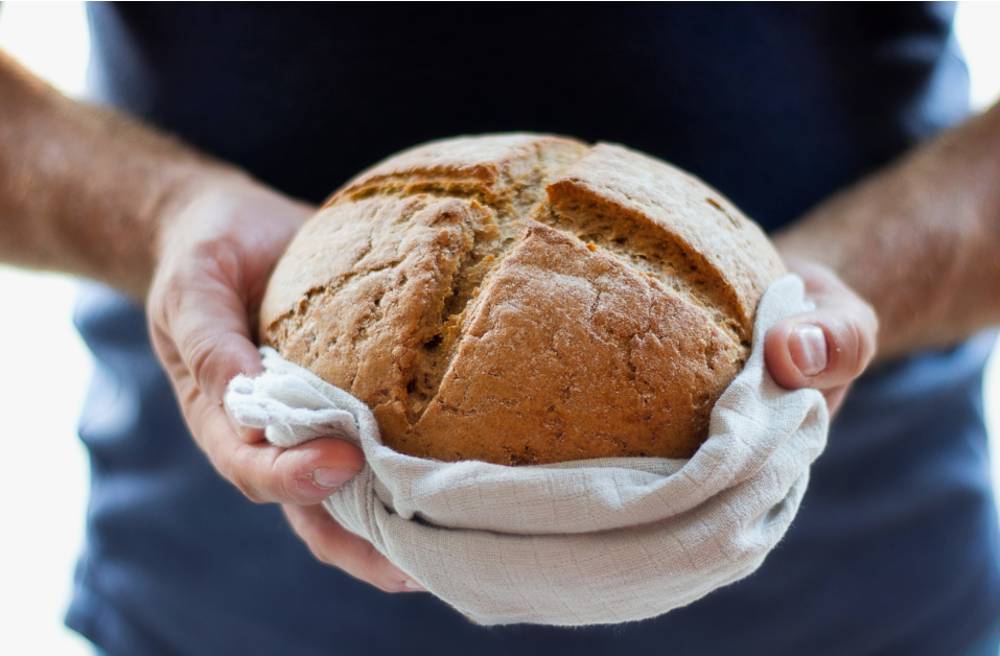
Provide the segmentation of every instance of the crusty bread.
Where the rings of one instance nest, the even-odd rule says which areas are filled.
[[[689,457],[706,437],[710,408],[747,358],[755,307],[765,287],[784,271],[781,261],[763,233],[720,194],[697,179],[661,161],[615,145],[591,146],[569,139],[527,133],[451,139],[423,145],[389,158],[346,184],[297,235],[274,271],[261,310],[260,337],[288,358],[361,399],[374,409],[385,444],[407,454],[449,461],[473,459],[503,464],[543,463],[609,456]]]

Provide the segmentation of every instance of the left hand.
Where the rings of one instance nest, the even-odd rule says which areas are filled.
[[[200,176],[192,189],[181,189],[173,202],[164,203],[158,220],[157,267],[147,304],[151,338],[172,384],[191,434],[216,470],[252,501],[281,503],[293,529],[317,558],[386,592],[420,591],[421,587],[377,551],[370,543],[340,527],[318,504],[363,467],[363,454],[356,446],[336,438],[320,438],[287,450],[267,443],[261,431],[234,426],[222,404],[227,383],[238,373],[253,375],[261,371],[260,357],[253,341],[253,318],[260,304],[270,273],[292,235],[315,209],[284,196],[241,174],[216,178]]]
[[[815,310],[784,319],[770,329],[765,339],[765,361],[769,371],[778,384],[790,389],[809,387],[819,389],[826,399],[831,415],[839,408],[852,382],[862,374],[874,356],[877,342],[878,320],[872,307],[849,287],[829,268],[811,261],[786,258],[788,269],[803,278],[807,297],[816,304]]]

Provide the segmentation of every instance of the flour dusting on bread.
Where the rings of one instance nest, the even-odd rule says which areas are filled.
[[[296,235],[272,276],[261,312],[260,338],[287,357],[371,405],[388,446],[411,455],[446,460],[476,459],[503,464],[530,464],[613,456],[689,457],[705,438],[711,406],[741,367],[749,351],[754,310],[765,287],[785,270],[764,234],[719,193],[680,169],[623,147],[542,135],[516,134],[450,139],[420,146],[387,159],[343,186]]]

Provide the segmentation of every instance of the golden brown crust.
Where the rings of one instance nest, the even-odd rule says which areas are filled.
[[[397,154],[358,175],[331,197],[327,204],[352,200],[372,194],[398,193],[409,194],[425,191],[433,193],[448,193],[459,196],[476,196],[488,202],[499,204],[512,201],[520,186],[527,185],[538,193],[538,175],[545,166],[554,163],[566,164],[584,155],[587,149],[583,143],[562,137],[532,134],[504,134],[478,137],[461,137],[423,144]]]
[[[297,235],[273,275],[261,312],[261,338],[292,360],[371,405],[387,445],[409,454],[446,460],[476,459],[505,464],[538,463],[621,455],[689,456],[705,437],[710,407],[741,367],[747,354],[754,309],[765,286],[784,270],[777,255],[759,229],[710,187],[671,166],[615,145],[587,146],[568,139],[533,134],[462,138],[424,145],[389,159],[347,183]]]
[[[721,194],[693,176],[664,162],[617,145],[600,143],[594,146],[588,154],[563,173],[558,181],[548,189],[551,204],[556,208],[589,201],[611,208],[615,218],[626,221],[640,230],[661,232],[663,241],[671,242],[682,251],[686,264],[695,268],[686,277],[700,279],[705,293],[737,322],[742,337],[749,340],[756,303],[767,285],[784,271],[784,266],[762,231]]]

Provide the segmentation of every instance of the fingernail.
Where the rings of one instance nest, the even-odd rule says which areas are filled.
[[[409,590],[416,591],[422,591],[426,592],[425,588],[415,581],[411,579],[405,579],[403,583],[404,587]]]
[[[790,353],[793,361],[804,376],[813,376],[819,374],[826,368],[828,360],[826,339],[823,330],[818,326],[811,324],[800,324],[795,327],[789,345]]]
[[[334,468],[318,468],[313,471],[312,475],[314,483],[320,487],[331,489],[339,487],[351,479],[357,474],[357,470]]]

